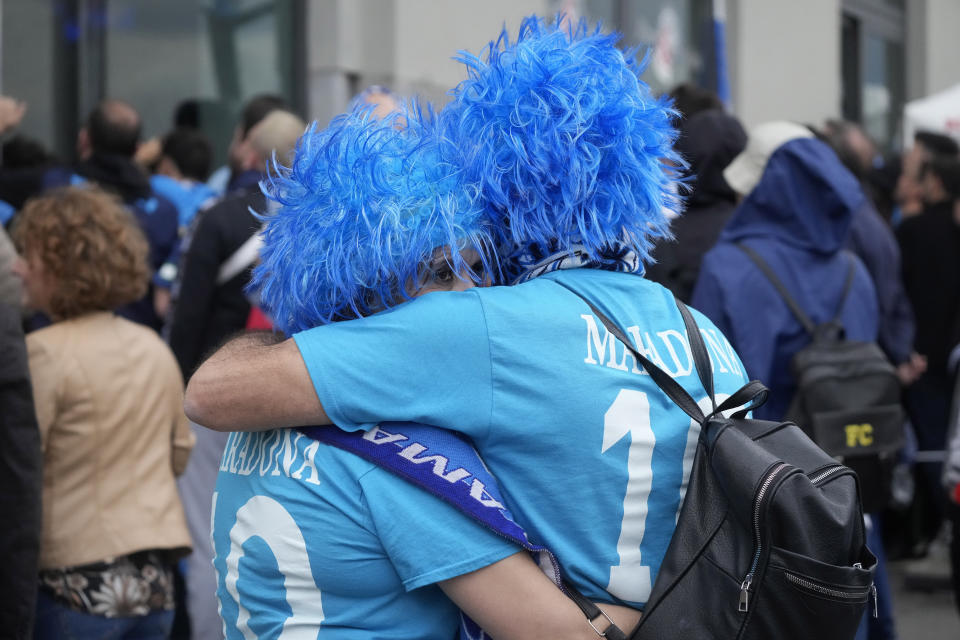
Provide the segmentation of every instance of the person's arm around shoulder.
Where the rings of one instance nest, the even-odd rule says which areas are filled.
[[[573,601],[557,588],[525,552],[520,552],[483,568],[439,583],[440,587],[453,602],[488,633],[499,640],[528,640],[541,638],[545,640],[594,640],[600,636]],[[602,603],[601,608],[626,635],[639,623],[641,613],[630,608]],[[602,617],[592,622],[601,633],[607,629],[609,622]]]
[[[310,377],[294,339],[279,341],[277,335],[269,332],[255,332],[241,335],[229,341],[201,365],[191,377],[187,386],[184,406],[187,416],[196,423],[217,431],[254,431],[297,426],[331,423],[318,399]]]

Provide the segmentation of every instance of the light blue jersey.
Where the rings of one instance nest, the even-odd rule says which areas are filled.
[[[637,349],[676,378],[693,397],[707,402],[692,362],[682,320],[669,291],[636,275],[586,269],[558,271],[517,286],[476,289],[460,293],[433,293],[375,316],[313,329],[294,336],[330,420],[345,429],[368,428],[380,420],[406,420],[450,428],[470,436],[500,484],[509,507],[534,540],[553,550],[571,580],[591,599],[640,606],[645,603],[671,537],[691,469],[699,428],[658,389],[651,379],[578,297],[552,280],[558,280],[585,296],[631,336]],[[695,312],[713,364],[718,402],[747,382],[740,360],[712,322]]]
[[[189,227],[198,211],[212,202],[223,193],[215,191],[205,183],[186,180],[178,180],[165,175],[156,174],[150,177],[150,183],[153,190],[173,202],[178,211],[180,229],[184,230]]]
[[[460,613],[434,583],[484,567],[519,550],[437,498],[357,456],[309,439],[293,429],[252,433],[232,433],[222,459],[213,505],[212,534],[218,580],[217,594],[228,640],[364,639],[449,640],[457,634]]]

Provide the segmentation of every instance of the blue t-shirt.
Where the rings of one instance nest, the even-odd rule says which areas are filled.
[[[451,428],[469,435],[500,484],[506,503],[533,540],[553,550],[570,579],[589,598],[641,607],[647,599],[672,534],[692,464],[699,427],[664,395],[581,300],[552,280],[558,280],[582,294],[632,336],[636,347],[680,382],[695,399],[707,401],[692,362],[682,320],[669,291],[636,275],[586,269],[556,271],[521,285],[430,294],[375,316],[313,329],[294,336],[320,399],[331,421],[345,429],[367,428],[382,420],[411,421]],[[703,314],[695,313],[713,363],[718,402],[747,382],[742,365],[725,338]]]
[[[354,455],[307,438],[296,430],[286,429],[256,433],[233,433],[227,442],[214,495],[212,525],[214,565],[218,575],[217,593],[228,640],[244,640],[248,638],[413,639],[448,640],[456,635],[460,613],[435,583],[482,568],[520,550],[425,491]]]
[[[150,177],[150,182],[152,189],[172,202],[178,211],[180,229],[184,230],[189,226],[199,210],[213,201],[222,194],[215,191],[205,183],[186,180],[178,180],[168,176],[158,174]]]

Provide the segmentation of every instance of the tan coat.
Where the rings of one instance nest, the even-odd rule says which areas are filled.
[[[183,387],[181,375],[172,354],[153,331],[104,311],[57,323],[26,336],[33,389],[44,453],[43,516],[40,568],[68,567],[102,561],[142,549],[174,549],[185,552],[191,545],[174,478],[184,470],[194,438],[182,408]]]

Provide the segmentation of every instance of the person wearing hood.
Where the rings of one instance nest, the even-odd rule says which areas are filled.
[[[658,243],[654,253],[655,263],[649,267],[646,277],[667,287],[681,300],[689,302],[699,273],[701,261],[705,253],[713,247],[736,205],[736,194],[723,178],[722,171],[746,146],[747,134],[738,120],[719,109],[710,109],[696,114],[683,122],[675,149],[689,162],[691,178],[685,213],[674,220],[670,226],[675,240]]]
[[[762,256],[815,325],[833,319],[838,311],[849,340],[875,341],[878,336],[878,305],[874,286],[862,262],[844,249],[854,213],[863,204],[864,196],[854,176],[843,166],[832,149],[799,124],[773,121],[751,130],[746,149],[722,172],[728,184],[744,198],[723,230],[716,246],[705,255],[691,302],[718,326],[740,356],[750,377],[764,382],[770,389],[769,401],[753,413],[757,419],[781,420],[796,389],[789,361],[811,339],[767,277],[737,245],[744,244]],[[843,299],[850,259],[856,264],[850,293]]]
[[[815,138],[808,128],[789,122],[769,122],[751,130],[746,148],[722,173],[732,188],[743,197],[713,249],[704,258],[691,303],[715,323],[740,356],[750,378],[762,380],[771,390],[767,403],[753,411],[755,419],[782,420],[797,386],[789,365],[794,355],[812,340],[769,279],[738,245],[749,247],[764,260],[815,326],[838,317],[849,340],[873,342],[879,338],[879,307],[873,281],[861,259],[846,249],[854,216],[865,205],[865,197],[855,176],[842,164],[834,151],[825,143]],[[879,527],[870,519],[866,542],[879,559],[876,580],[880,617],[870,628],[871,637],[892,637],[892,610]],[[866,617],[856,638],[867,638],[868,624]],[[854,271],[849,292],[844,292],[852,260]]]
[[[148,241],[151,274],[155,275],[173,251],[178,238],[178,213],[175,205],[166,198],[154,192],[147,176],[133,160],[140,142],[141,132],[141,118],[132,106],[120,100],[109,99],[101,102],[90,114],[77,136],[77,154],[80,160],[73,169],[55,168],[48,171],[43,180],[45,189],[91,182],[120,197],[123,203],[136,217]],[[154,306],[154,287],[160,282],[154,278],[145,296],[117,310],[118,315],[160,331],[161,319]]]

